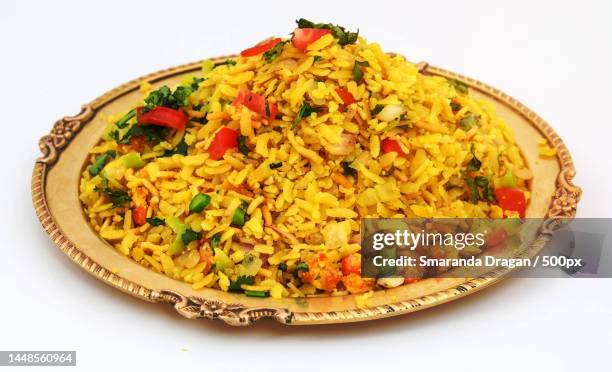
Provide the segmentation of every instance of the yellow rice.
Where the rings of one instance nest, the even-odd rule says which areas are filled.
[[[189,98],[191,105],[208,104],[207,123],[190,122],[184,135],[189,155],[159,156],[173,147],[172,140],[163,141],[141,155],[146,165],[137,169],[123,169],[108,182],[110,187],[129,191],[132,203],[115,209],[105,195],[93,189],[102,183],[101,175],[93,176],[85,169],[80,184],[80,199],[91,225],[100,236],[120,252],[141,264],[163,274],[192,284],[194,289],[215,288],[227,291],[232,283],[255,265],[254,283],[241,286],[246,290],[264,291],[274,298],[348,293],[342,284],[330,289],[314,282],[289,276],[300,262],[317,263],[338,273],[343,257],[359,252],[360,217],[502,217],[502,209],[485,201],[471,203],[461,175],[473,153],[482,161],[481,172],[492,176],[494,183],[507,168],[519,175],[518,186],[525,190],[530,175],[509,128],[495,113],[491,104],[461,93],[444,78],[422,74],[402,56],[385,54],[377,43],[367,43],[361,36],[355,44],[341,47],[331,35],[325,35],[303,52],[286,43],[280,56],[270,64],[261,56],[235,58],[235,65],[227,64],[211,69],[210,61],[203,64],[202,76],[204,80]],[[189,243],[182,252],[172,255],[167,252],[177,236],[169,226],[134,225],[132,217],[135,194],[145,194],[148,217],[177,217],[194,231],[202,234],[202,240]],[[235,129],[248,138],[251,150],[248,158],[235,149],[229,150],[221,160],[211,160],[207,150],[220,127]],[[267,125],[261,125],[262,118],[245,107],[231,105],[239,90],[244,88],[261,95],[278,106],[280,116]],[[371,113],[379,105],[402,105],[402,116],[386,122]],[[202,213],[188,213],[189,202],[198,191],[211,195],[211,204]],[[304,118],[295,129],[290,128],[305,100],[326,110]],[[112,149],[124,154],[125,149],[107,137],[91,150],[90,165],[96,156]],[[246,201],[248,219],[242,228],[231,227],[231,214],[242,201]],[[328,149],[345,145],[342,141],[348,134],[357,144],[348,155],[335,155]],[[407,155],[381,151],[383,139],[396,139]],[[219,270],[199,254],[203,248],[209,250],[213,264],[224,254],[232,263]],[[357,101],[341,112],[343,102],[336,91],[339,86],[345,88]],[[459,122],[468,112],[479,117],[479,125],[463,130]],[[361,82],[354,81],[352,71],[356,60],[367,62]],[[374,283],[369,281],[363,288],[360,306],[367,300]],[[358,177],[344,174],[341,162],[350,162]],[[218,232],[221,236],[217,251],[210,250],[210,240]],[[141,88],[144,97],[153,87],[144,82]],[[125,113],[107,118],[111,126]],[[279,169],[270,169],[271,163],[283,163]],[[461,108],[453,112],[451,101]]]

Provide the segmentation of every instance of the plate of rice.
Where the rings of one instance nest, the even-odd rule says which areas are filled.
[[[250,46],[237,55],[208,59],[156,72],[124,84],[84,106],[78,115],[61,119],[39,143],[43,155],[36,162],[32,182],[33,203],[42,224],[53,241],[81,267],[108,284],[147,301],[172,304],[185,317],[220,319],[232,325],[247,325],[260,318],[271,318],[288,325],[361,321],[412,312],[468,295],[501,279],[502,273],[481,278],[428,279],[417,273],[409,278],[365,278],[361,277],[360,225],[363,218],[541,218],[574,217],[581,191],[571,181],[575,173],[569,151],[549,125],[529,109],[506,94],[470,78],[423,63],[415,64],[343,27],[300,19],[290,38],[272,37]]]

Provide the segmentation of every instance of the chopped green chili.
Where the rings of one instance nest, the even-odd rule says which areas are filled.
[[[197,193],[192,199],[189,205],[189,212],[192,213],[199,213],[203,211],[210,203],[212,198],[208,195],[201,193]]]

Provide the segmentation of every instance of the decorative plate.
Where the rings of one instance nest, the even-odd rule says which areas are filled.
[[[259,319],[270,318],[285,324],[295,325],[352,322],[376,319],[418,311],[469,295],[499,281],[507,274],[509,270],[496,270],[481,278],[467,279],[455,278],[429,279],[391,289],[375,291],[366,308],[358,308],[354,295],[285,299],[253,298],[212,289],[193,290],[189,284],[166,277],[142,266],[122,255],[100,239],[89,226],[83,214],[78,197],[78,186],[81,172],[90,148],[96,144],[106,124],[102,118],[114,112],[125,111],[140,98],[139,87],[142,82],[148,82],[155,86],[176,84],[185,76],[200,70],[201,62],[196,62],[153,73],[121,85],[82,107],[81,112],[74,116],[67,116],[57,121],[49,134],[40,139],[39,146],[43,154],[35,163],[32,179],[32,196],[35,209],[43,227],[54,243],[74,262],[96,278],[122,291],[150,302],[172,304],[178,313],[188,318],[220,319],[231,325],[247,325]],[[518,144],[534,176],[531,185],[532,196],[527,211],[527,217],[549,217],[532,248],[538,250],[542,248],[559,222],[558,218],[573,218],[582,190],[571,182],[576,172],[568,149],[550,126],[540,117],[522,104],[500,91],[473,79],[420,62],[419,67],[422,72],[459,80],[471,87],[470,95],[479,98],[485,98],[493,103],[497,112],[514,130]],[[538,156],[538,140],[543,136],[557,151],[556,157],[544,160]],[[223,61],[228,57],[220,57],[214,61]]]

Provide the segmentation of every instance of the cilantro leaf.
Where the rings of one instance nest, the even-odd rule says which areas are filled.
[[[244,285],[253,285],[254,283],[254,277],[249,275],[242,275],[237,277],[236,281],[232,282],[228,287],[228,291],[233,292],[242,292],[243,290],[241,286]]]
[[[296,20],[298,28],[306,28],[329,29],[331,32],[333,37],[337,39],[339,44],[343,46],[355,43],[358,37],[359,31],[355,32],[351,32],[347,31],[344,27],[336,25],[329,23],[315,23],[310,21],[303,18]]]
[[[383,110],[385,106],[381,104],[376,104],[374,108],[371,112],[371,115],[374,116],[378,114]]]
[[[213,235],[210,242],[211,248],[214,250],[218,245],[220,241],[221,237],[221,233],[219,232]]]
[[[226,61],[218,63],[214,66],[215,68],[220,66],[227,65],[232,65],[230,66],[236,65],[237,62],[236,61],[231,59],[227,59]]]
[[[470,151],[471,151],[473,157],[472,158],[469,162],[467,166],[467,171],[473,172],[476,171],[480,170],[482,163],[477,157],[472,146]]]
[[[193,241],[200,240],[201,238],[201,234],[200,232],[196,232],[190,228],[188,228],[181,236],[182,242],[186,245]]]
[[[244,155],[248,157],[249,152],[250,150],[248,146],[246,145],[247,137],[243,135],[239,135],[237,138],[237,146],[240,152]]]
[[[143,113],[149,111],[155,107],[160,106],[171,108],[176,108],[176,100],[168,86],[164,85],[158,89],[149,93],[149,94],[144,100],[146,105],[143,109]]]
[[[362,67],[367,67],[369,66],[369,62],[365,61],[358,61],[356,59],[352,70],[353,77],[354,79],[358,84],[363,78],[363,74]]]
[[[312,107],[308,102],[304,102],[298,112],[293,124],[292,125],[291,129],[294,129],[299,123],[302,119],[307,117],[311,115],[312,113],[317,112],[317,113],[322,111],[322,108],[318,107]]]
[[[128,203],[132,200],[127,191],[121,190],[115,190],[111,189],[108,185],[108,178],[102,178],[102,187],[95,186],[94,191],[99,192],[105,194],[111,203],[113,208],[116,208]]]
[[[470,191],[471,200],[473,204],[477,204],[480,200],[480,196],[478,188],[476,183],[474,179],[470,178],[464,173],[463,176],[464,180]]]
[[[355,176],[353,177],[357,176],[357,171],[355,168],[351,167],[349,162],[343,162],[345,161],[341,162],[341,166],[343,167],[343,173],[344,175]]]
[[[304,271],[308,271],[309,269],[309,267],[307,263],[302,262],[297,265],[296,264],[295,271],[297,272]]]
[[[185,141],[183,136],[175,148],[170,150],[165,150],[163,156],[166,157],[171,156],[175,154],[179,154],[185,156],[187,155],[188,146]]]
[[[150,224],[152,226],[157,226],[164,225],[165,223],[164,219],[156,217],[152,217],[154,218],[146,218],[146,222]]]
[[[282,52],[284,45],[289,42],[286,39],[285,41],[281,41],[275,45],[275,46],[263,53],[265,60],[269,63],[273,62]]]
[[[168,128],[152,125],[142,125],[136,124],[131,126],[121,139],[117,140],[117,144],[129,144],[132,137],[139,136],[144,136],[152,143],[156,144],[160,142],[167,136],[168,132]]]

